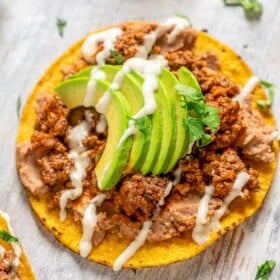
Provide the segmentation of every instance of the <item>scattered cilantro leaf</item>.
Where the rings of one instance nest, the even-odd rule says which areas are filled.
[[[145,199],[152,200],[153,199],[152,196],[146,193],[143,194],[145,195],[143,195]]]
[[[257,19],[261,16],[263,11],[263,7],[261,3],[257,0],[224,0],[224,3],[227,5],[240,5],[243,7],[246,17],[250,19]]]
[[[265,100],[259,100],[257,101],[257,105],[265,112],[267,113],[268,111],[268,106],[269,108],[272,104],[273,99],[274,95],[274,88],[273,84],[270,83],[262,80],[261,83],[266,89],[268,93],[268,98]]]
[[[192,25],[192,24],[189,17],[181,13],[176,13],[176,17],[178,17],[188,20],[190,24],[191,27]]]
[[[60,18],[57,18],[57,20],[56,24],[58,29],[58,32],[61,38],[62,37],[64,36],[64,29],[67,24],[68,23],[64,20]]]
[[[4,230],[0,230],[0,239],[6,242],[10,242],[9,243],[11,242],[18,243],[18,238],[14,236],[11,235],[8,231]]]
[[[21,97],[19,96],[18,95],[16,107],[17,113],[18,118],[20,116],[21,104]]]
[[[256,275],[255,280],[267,280],[268,278],[268,274],[271,273],[275,266],[276,262],[273,260],[266,260],[263,264],[257,267],[257,271]]]
[[[120,65],[123,64],[124,60],[123,56],[119,53],[118,52],[117,50],[113,49],[111,49],[110,52],[111,56],[115,59],[116,64]]]

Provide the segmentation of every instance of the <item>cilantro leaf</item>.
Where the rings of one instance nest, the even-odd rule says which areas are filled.
[[[191,144],[203,137],[204,133],[205,133],[204,128],[204,126],[201,119],[197,118],[190,117],[186,117],[183,121],[183,124],[185,128],[189,134],[190,138],[190,142]]]
[[[256,275],[255,280],[267,280],[268,278],[268,274],[271,273],[275,266],[276,262],[273,260],[267,260],[262,265],[258,266]]]
[[[57,18],[57,20],[56,24],[58,29],[58,34],[59,32],[60,37],[63,37],[64,33],[64,29],[67,24],[68,23],[64,20],[60,18]]]
[[[202,116],[202,121],[205,125],[209,127],[212,133],[215,133],[219,126],[220,122],[219,109],[216,107],[209,106],[205,107],[205,113],[203,117]]]
[[[112,49],[110,51],[111,56],[115,59],[116,64],[120,65],[123,64],[124,60],[123,56],[119,53],[116,51],[118,50]]]
[[[18,95],[16,107],[17,113],[18,118],[20,116],[21,104],[21,97],[19,96]]]
[[[129,117],[128,116],[129,120],[133,120],[134,122],[135,128],[136,128],[142,133],[148,137],[148,132],[150,128],[150,122],[147,121],[147,117],[137,118]]]
[[[220,124],[219,108],[207,105],[204,101],[204,97],[200,88],[197,82],[191,86],[180,84],[176,84],[175,88],[177,92],[181,97],[181,105],[186,111],[186,116],[183,120],[183,125],[186,131],[189,136],[189,144],[190,148],[195,142],[198,147],[202,147],[208,145],[212,140],[212,136],[208,134],[206,128],[210,129],[211,133],[215,133],[217,130]],[[188,70],[185,75],[190,75],[191,80],[195,79]]]
[[[262,80],[261,83],[266,89],[268,92],[268,98],[265,100],[259,100],[257,101],[257,105],[265,112],[267,113],[268,111],[268,106],[269,108],[272,104],[272,103],[274,96],[274,88],[273,84],[270,83]]]
[[[263,9],[263,7],[261,3],[257,0],[224,0],[225,5],[240,5],[243,7],[245,14],[247,18],[252,19],[258,18],[262,15]]]
[[[178,17],[188,20],[190,24],[191,27],[192,25],[192,24],[189,17],[181,13],[176,13],[176,17]]]
[[[180,95],[192,100],[199,101],[204,100],[204,97],[201,91],[202,90],[200,90],[196,88],[181,84],[177,84],[175,87],[176,90]]]
[[[8,231],[4,230],[0,230],[0,239],[4,241],[9,243],[11,242],[18,243],[18,238],[14,236],[11,235]]]
[[[211,135],[207,134],[203,134],[203,135],[199,141],[199,147],[203,147],[206,146],[212,142],[212,138]]]
[[[145,199],[152,200],[153,199],[151,195],[150,194],[144,193],[144,195],[143,195]]]

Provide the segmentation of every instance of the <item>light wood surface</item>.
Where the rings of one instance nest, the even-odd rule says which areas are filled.
[[[268,259],[276,259],[277,265],[270,279],[280,279],[280,243],[279,232],[280,220],[279,187],[280,189],[279,167],[271,190],[260,212],[234,231],[220,240],[194,259],[158,268],[131,270],[123,270],[117,273],[106,267],[89,262],[60,245],[40,224],[33,215],[16,173],[14,147],[18,121],[16,104],[19,95],[23,103],[40,76],[53,60],[78,39],[94,28],[126,20],[139,19],[163,20],[178,13],[188,15],[194,26],[199,29],[206,28],[210,34],[232,47],[245,59],[260,78],[274,83],[276,92],[273,107],[277,120],[280,120],[280,97],[279,93],[280,59],[280,0],[263,1],[264,13],[259,21],[248,21],[241,7],[225,7],[222,0],[185,1],[128,0],[68,0],[46,1],[26,0],[0,0],[0,141],[0,208],[11,215],[14,227],[23,244],[37,278],[41,280],[68,279],[194,279],[202,280],[213,279],[254,279],[257,265]],[[56,26],[57,16],[67,21],[64,37],[60,39]]]

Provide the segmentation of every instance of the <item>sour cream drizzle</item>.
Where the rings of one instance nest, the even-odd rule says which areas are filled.
[[[240,172],[237,177],[233,185],[232,189],[227,196],[223,199],[223,204],[215,213],[211,218],[209,223],[207,223],[207,216],[209,205],[210,200],[215,189],[211,186],[206,187],[205,193],[203,197],[200,202],[196,221],[196,225],[193,231],[192,236],[193,240],[200,245],[205,243],[209,240],[209,235],[212,230],[220,228],[220,220],[223,216],[227,210],[230,203],[237,197],[243,195],[242,189],[247,183],[250,177],[246,172]]]
[[[240,104],[244,104],[243,103],[246,98],[255,88],[259,83],[260,81],[258,77],[254,76],[252,76],[247,82],[243,88],[237,96],[235,96],[234,100],[238,101]]]
[[[173,18],[160,25],[152,32],[145,37],[144,44],[140,46],[134,57],[127,60],[120,71],[116,75],[112,83],[107,91],[103,95],[95,106],[97,112],[104,114],[111,97],[111,90],[116,90],[121,87],[125,74],[133,71],[140,72],[144,79],[142,87],[144,101],[144,105],[132,118],[141,118],[154,113],[156,109],[156,104],[154,94],[158,87],[157,77],[161,74],[161,67],[169,65],[162,55],[152,55],[148,57],[154,44],[164,33],[173,28],[172,32],[168,36],[168,43],[173,43],[177,36],[182,30],[190,25],[186,19]],[[110,54],[110,49],[114,49],[114,43],[116,39],[123,31],[118,28],[113,28],[92,35],[88,37],[82,47],[82,53],[85,59],[91,63],[95,63],[94,55],[98,51],[99,43],[103,42],[104,48],[96,57],[97,66],[91,71],[91,78],[87,86],[87,90],[84,102],[85,107],[93,106],[96,88],[96,80],[106,78],[105,73],[101,70],[101,66],[104,65],[106,59]],[[81,254],[84,256],[88,255],[92,247],[90,240],[93,234],[96,221],[96,207],[95,203],[101,203],[106,198],[102,196],[92,200],[93,203],[86,210],[83,222],[83,228],[84,232],[80,247]],[[144,222],[141,230],[135,239],[123,253],[119,256],[114,265],[114,270],[119,270],[122,266],[144,243],[152,224],[152,220]],[[174,181],[167,184],[164,194],[159,201],[153,216],[157,215],[164,204],[165,199],[172,190],[172,186],[180,181],[181,173],[181,168],[175,171],[175,177]],[[135,134],[138,131],[135,126],[135,121],[131,120],[127,129],[124,133],[119,142],[118,147],[131,135]],[[76,189],[79,194],[82,189],[79,184]],[[65,210],[61,212],[61,219],[65,216]],[[99,126],[104,127],[101,117]],[[66,207],[67,199],[62,206]],[[70,200],[70,195],[65,195]],[[89,225],[93,227],[89,231]],[[99,131],[104,130],[99,127]]]
[[[96,208],[98,206],[103,202],[106,197],[106,194],[102,193],[100,193],[90,201],[89,205],[87,206],[82,220],[83,230],[83,235],[79,245],[80,253],[82,257],[87,257],[90,252],[91,252],[92,248],[92,238],[97,221]]]
[[[274,131],[270,134],[269,139],[269,141],[279,140],[278,141],[280,140],[280,132],[276,130],[277,131]]]
[[[118,257],[115,261],[113,265],[113,269],[114,271],[118,271],[122,268],[123,264],[133,256],[139,248],[143,246],[147,238],[150,229],[152,225],[153,219],[157,216],[165,202],[165,198],[169,195],[172,189],[173,185],[178,184],[181,178],[181,170],[179,167],[175,172],[175,179],[172,181],[168,182],[164,193],[157,204],[156,210],[154,211],[152,219],[144,222],[142,228],[136,237],[122,253]]]
[[[20,263],[20,258],[22,254],[22,252],[21,248],[19,244],[15,242],[12,242],[11,245],[13,248],[14,252],[16,256],[12,263],[14,268],[17,269]],[[15,236],[14,230],[13,229],[10,223],[10,219],[9,215],[5,213],[0,210],[0,215],[6,220],[9,233],[14,236]],[[4,247],[0,246],[0,255],[4,253],[6,251]]]
[[[70,151],[68,157],[74,160],[74,168],[70,174],[70,179],[74,187],[73,189],[67,190],[63,192],[60,198],[60,220],[63,221],[65,220],[67,215],[66,210],[67,203],[69,199],[74,200],[80,196],[83,192],[82,181],[86,176],[86,169],[90,162],[90,160],[85,147],[83,145],[81,141],[87,137],[91,128],[91,116],[86,112],[86,120],[78,124],[78,125],[71,129],[69,137],[69,143]]]

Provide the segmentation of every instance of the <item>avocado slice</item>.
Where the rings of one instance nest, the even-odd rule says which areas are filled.
[[[161,79],[158,79],[158,88],[159,102],[157,105],[161,107],[162,113],[162,126],[161,145],[159,150],[159,154],[155,165],[152,170],[152,172],[154,175],[162,173],[165,171],[168,166],[169,160],[174,152],[176,139],[175,137],[177,128],[176,125],[176,117],[175,104],[171,102],[168,92],[170,89],[165,86],[165,81]],[[151,139],[151,143],[153,143],[154,139]]]
[[[185,67],[181,67],[178,72],[178,79],[181,84],[186,85],[192,87],[201,91],[200,85],[199,84],[192,72]],[[192,144],[194,143],[187,143],[183,151],[182,157],[191,152]]]
[[[201,91],[200,85],[199,84],[195,77],[190,70],[189,70],[185,67],[181,67],[178,72],[178,79],[181,84],[187,85],[194,88],[199,90]]]
[[[118,145],[123,134],[126,130],[128,126],[128,116],[131,114],[130,107],[127,101],[119,91],[114,90],[110,90],[111,95],[110,100],[104,114],[108,124],[108,137],[105,149],[101,157],[96,166],[95,170],[98,182],[98,185],[101,190],[105,190],[113,188],[116,185],[120,178],[128,159],[132,143],[132,137],[128,137],[118,148]],[[89,78],[83,77],[80,78],[70,79],[63,82],[56,88],[56,90],[63,102],[70,108],[74,108],[82,105],[85,97],[87,85]],[[94,101],[92,106],[96,105],[100,98],[108,89],[110,85],[108,82],[98,80],[96,84],[97,88]]]
[[[189,139],[185,129],[183,125],[183,120],[187,114],[185,109],[181,107],[181,102],[180,95],[176,92],[175,86],[179,83],[175,75],[166,69],[162,67],[162,72],[160,78],[164,85],[171,101],[175,105],[176,119],[175,123],[176,127],[176,132],[174,135],[175,147],[173,152],[170,157],[166,161],[167,165],[163,171],[163,173],[168,173],[176,164],[185,152]]]
[[[152,122],[150,116],[146,116],[144,120],[145,134],[139,131],[135,134],[133,138],[133,142],[130,154],[128,165],[135,170],[139,170],[144,161],[150,141],[150,136],[152,128]],[[144,105],[144,100],[142,92],[141,83],[143,83],[142,77],[138,77],[138,79],[131,73],[125,73],[123,81],[121,86],[120,91],[126,99],[130,105],[131,109],[131,117],[135,115]],[[117,73],[122,67],[118,65],[105,65],[100,68],[106,74],[106,81],[113,82],[114,78]],[[93,67],[91,66],[86,68],[80,72],[74,75],[70,80],[81,77],[90,77]]]
[[[121,66],[117,65],[104,65],[100,68],[106,75],[106,81],[110,82],[111,83],[113,81],[116,74],[121,68]],[[90,77],[91,75],[91,71],[92,71],[94,67],[92,66],[90,66],[86,68],[77,73],[71,77],[69,78],[72,79],[82,77]]]
[[[126,99],[122,95],[119,91],[113,91],[112,94],[111,99],[108,105],[104,114],[108,124],[108,136],[106,145],[102,155],[96,166],[95,171],[97,177],[98,183],[98,187],[102,190],[108,190],[113,188],[118,182],[126,165],[128,160],[129,154],[132,144],[132,137],[128,137],[119,147],[120,140],[123,134],[126,130],[128,126],[128,120],[127,116],[131,114],[130,107]]]
[[[149,144],[147,146],[146,151],[140,151],[138,147],[139,152],[145,154],[141,159],[143,160],[133,169],[140,170],[142,174],[146,174],[152,171],[153,168],[156,164],[160,150],[161,145],[162,129],[162,109],[160,100],[159,91],[155,91],[154,96],[156,104],[156,110],[154,114],[144,117],[151,120],[151,132],[144,136],[147,140]],[[142,75],[138,72],[132,71],[132,75],[139,81],[141,85],[143,85],[144,79]]]

